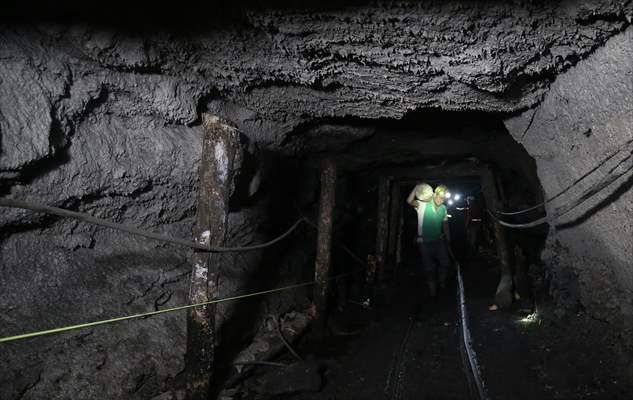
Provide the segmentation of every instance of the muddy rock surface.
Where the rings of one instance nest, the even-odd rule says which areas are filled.
[[[591,146],[617,147],[631,130],[625,113],[617,122],[609,110],[630,106],[630,70],[631,4],[614,1],[481,3],[439,2],[354,5],[324,8],[248,7],[225,17],[197,15],[191,25],[172,28],[158,19],[134,26],[76,18],[53,20],[0,20],[0,194],[89,213],[100,218],[189,239],[194,220],[203,111],[218,114],[237,125],[242,134],[241,157],[231,206],[229,244],[264,242],[292,224],[298,216],[284,201],[291,198],[299,204],[310,204],[318,190],[317,179],[294,165],[284,165],[269,154],[295,146],[317,146],[321,135],[336,136],[336,129],[311,127],[322,122],[336,125],[344,116],[361,119],[400,118],[415,110],[437,107],[447,110],[481,110],[510,116],[538,106],[517,117],[518,129],[508,121],[507,129],[538,161],[547,194],[555,192],[561,184],[545,179],[545,171],[573,180],[598,160],[579,147],[554,163],[547,149],[573,146],[574,135],[592,131]],[[0,337],[185,304],[187,296],[191,251],[43,214],[2,208],[0,216]],[[182,313],[0,346],[0,399],[145,399],[159,396],[181,378],[184,366],[185,320]],[[629,277],[625,267],[631,258],[625,239],[630,231],[630,192],[615,192],[616,203],[579,226],[570,226],[556,238],[569,252],[559,268],[571,265],[581,288],[579,301],[613,319],[631,313]],[[306,232],[286,248],[229,257],[221,296],[295,282],[303,269],[308,279],[314,235]],[[306,298],[301,290],[243,308],[221,307],[222,319],[227,324],[222,336],[237,350],[256,333],[264,313],[289,309]],[[569,241],[580,234],[584,243],[598,243],[591,257]],[[548,116],[568,109],[566,122],[546,128]],[[579,103],[560,101],[558,94],[579,87]],[[307,129],[314,142],[287,140],[293,131]],[[532,118],[540,130],[523,137],[522,130]],[[352,134],[361,139],[372,135],[372,130],[355,128]],[[620,126],[602,132],[592,123],[608,124],[614,121]],[[252,318],[243,323],[235,316],[244,309]],[[594,94],[595,85],[604,92],[617,89],[614,96]],[[596,104],[605,112],[587,113],[588,104]],[[615,66],[615,71],[592,67],[604,63]],[[290,194],[285,191],[289,182],[299,182]],[[623,225],[617,236],[612,228]]]

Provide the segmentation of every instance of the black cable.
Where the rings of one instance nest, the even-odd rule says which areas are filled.
[[[292,233],[302,222],[306,222],[305,218],[300,219],[289,229],[285,233],[270,241],[260,244],[250,246],[230,247],[220,247],[208,246],[187,240],[145,231],[126,225],[110,222],[90,215],[85,213],[76,212],[60,208],[48,206],[34,202],[30,202],[21,200],[0,198],[0,207],[8,207],[26,209],[48,213],[68,218],[72,218],[122,231],[132,234],[188,247],[200,250],[217,253],[251,251],[268,247],[280,241]]]
[[[571,184],[557,194],[550,198],[538,204],[522,210],[507,212],[496,210],[496,214],[500,215],[509,216],[522,214],[539,208],[553,201],[570,190],[609,161],[619,153],[627,150],[627,146],[633,143],[633,138],[632,140],[627,141],[624,145],[611,153],[601,162],[596,166],[587,172],[577,179]]]
[[[584,191],[582,195],[574,202],[566,206],[562,206],[556,210],[556,213],[559,217],[563,215],[580,205],[608,186],[616,180],[633,169],[633,152],[632,150],[628,157],[627,157],[621,161],[608,172],[608,175],[603,178],[597,183],[588,189]]]
[[[288,365],[281,363],[266,361],[258,361],[252,360],[254,361],[243,361],[233,362],[232,365],[237,366],[245,365],[264,366],[265,366],[284,368]]]
[[[488,209],[487,211],[498,223],[505,227],[522,229],[529,228],[554,221],[585,202],[590,198],[633,169],[633,150],[626,158],[620,161],[617,165],[610,169],[606,176],[598,182],[586,190],[575,200],[558,208],[551,216],[545,216],[530,222],[518,224],[509,223],[502,220]]]
[[[273,315],[269,315],[267,319],[272,319],[275,325],[276,331],[279,337],[283,344],[289,351],[298,361],[302,361],[303,360],[301,356],[294,350],[290,344],[283,335],[281,321],[277,316]]]

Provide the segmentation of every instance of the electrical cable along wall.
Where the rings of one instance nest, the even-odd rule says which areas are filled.
[[[213,10],[221,25],[210,24],[203,12],[193,18],[201,24],[182,23],[175,32],[142,13],[129,16],[131,30],[81,4],[75,14],[103,24],[91,24],[75,17],[43,24],[26,5],[20,23],[4,18],[0,36],[0,122],[1,128],[0,177],[15,199],[40,199],[43,203],[88,211],[94,216],[135,226],[164,226],[173,238],[184,237],[191,231],[201,142],[200,111],[209,111],[236,122],[246,138],[269,151],[293,153],[303,144],[292,146],[307,125],[339,118],[398,121],[415,110],[476,110],[506,119],[506,128],[535,159],[546,198],[551,198],[633,137],[631,130],[631,4],[626,2],[516,2],[473,7],[468,1],[448,1],[437,3],[352,4],[347,7],[307,5],[311,8],[257,8],[226,16]],[[185,304],[180,286],[187,257],[183,251],[170,258],[170,248],[150,245],[117,232],[98,230],[72,221],[9,211],[0,250],[2,291],[0,325],[11,333],[67,323],[58,310],[74,313],[68,318],[87,320],[94,309],[100,318],[140,312],[147,301],[158,306]],[[23,352],[0,355],[0,397],[148,398],[181,371],[181,326],[175,318],[162,325],[151,319],[132,324],[121,325],[69,341],[42,338],[44,346],[22,346]],[[574,287],[565,276],[577,276],[581,290],[578,301],[597,319],[609,321],[624,341],[631,341],[630,311],[625,299],[631,299],[631,200],[629,171],[597,194],[575,192],[558,198],[561,202],[591,196],[565,214],[555,232],[551,229],[547,255],[564,250],[566,258],[543,261],[562,277],[560,287]],[[251,200],[252,209],[232,213],[236,227],[245,228],[232,238],[259,241],[257,224],[268,216],[288,215],[281,205],[273,213],[256,198]],[[339,154],[361,147],[371,130],[337,129],[325,153]],[[316,131],[304,147],[321,148],[324,130]],[[141,346],[147,354],[162,354],[164,358],[132,357]],[[138,20],[151,24],[153,29],[138,31]],[[349,131],[351,139],[338,141],[341,131]],[[266,190],[278,176],[266,176]],[[86,371],[100,372],[88,383]],[[163,9],[164,20],[173,21],[173,15]],[[236,271],[237,280],[253,271]]]
[[[627,301],[633,294],[630,261],[633,257],[633,217],[630,206],[633,202],[632,180],[633,118],[631,103],[633,65],[629,62],[633,56],[633,29],[627,23],[622,31],[568,72],[557,77],[540,103],[533,109],[504,121],[509,132],[534,157],[545,198],[551,199],[547,204],[547,216],[523,223],[529,226],[548,221],[555,229],[550,231],[544,254],[543,264],[550,269],[552,278],[551,287],[559,307],[557,311],[560,315],[570,314],[579,306],[586,311],[587,327],[597,320],[608,322],[609,329],[601,335],[604,339],[631,348],[633,344],[630,334],[633,330]],[[513,220],[521,225],[522,220]]]
[[[506,212],[498,210],[489,211],[489,214],[504,226],[511,228],[531,228],[542,224],[554,222],[577,207],[581,205],[628,173],[633,170],[633,140],[630,140],[621,148],[609,155],[596,166],[576,180],[564,189],[544,202],[529,208],[522,210],[510,212]],[[586,178],[595,173],[603,170],[602,175],[597,182],[585,189],[578,195],[562,205],[555,208],[552,214],[533,221],[518,224],[505,222],[498,216],[509,216],[523,214],[542,207],[554,201],[578,185]],[[615,160],[610,167],[605,167],[614,157]]]
[[[35,202],[29,202],[10,199],[0,199],[0,206],[20,208],[36,211],[47,212],[69,218],[75,218],[93,224],[104,226],[124,232],[166,242],[177,244],[196,249],[201,249],[212,252],[240,252],[257,250],[272,246],[281,241],[295,231],[303,223],[307,223],[311,228],[316,228],[315,224],[304,217],[300,218],[287,231],[268,242],[256,245],[235,247],[228,248],[203,246],[198,243],[148,232],[128,226],[109,222],[86,214],[43,205]],[[273,289],[194,304],[191,304],[154,311],[120,317],[34,332],[0,338],[0,343],[8,342],[92,327],[148,317],[166,313],[180,311],[211,304],[215,304],[232,301],[313,285],[317,283],[316,280]],[[345,245],[339,245],[359,266],[354,272],[336,275],[325,279],[327,281],[332,281],[356,273],[364,273],[365,263]]]

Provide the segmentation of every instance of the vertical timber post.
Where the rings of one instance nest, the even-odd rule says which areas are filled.
[[[367,266],[365,278],[365,292],[364,294],[368,300],[373,299],[375,279],[376,265],[376,259],[374,255],[368,253],[367,258]]]
[[[392,267],[393,278],[395,279],[396,275],[397,262],[396,258],[397,242],[399,235],[400,221],[401,201],[400,199],[401,185],[394,182],[391,186],[390,214],[389,217],[388,240],[388,247],[386,260]]]
[[[315,278],[316,284],[314,290],[314,301],[316,308],[316,322],[317,330],[323,333],[326,326],[327,316],[326,314],[328,290],[328,281],[330,266],[332,237],[333,213],[335,202],[335,194],[337,173],[335,162],[331,159],[327,159],[323,161],[321,172],[321,183],[319,216],[317,242],[317,251],[315,265]]]
[[[512,304],[513,294],[513,279],[508,244],[504,227],[493,218],[493,232],[500,261],[501,275],[500,280],[495,293],[495,303],[501,308],[507,308]],[[495,177],[492,171],[488,166],[482,169],[482,188],[489,210],[494,213],[494,211],[499,209],[500,201],[499,193],[496,186]]]
[[[404,224],[404,205],[401,205],[399,216],[398,227],[397,242],[396,247],[395,260],[397,266],[402,264],[402,248]]]
[[[387,244],[388,229],[389,197],[389,179],[385,176],[381,176],[379,179],[378,202],[377,209],[377,223],[376,248],[377,278],[379,282],[383,280],[384,269],[385,265],[385,256]]]
[[[233,162],[238,144],[237,130],[214,116],[203,113],[203,135],[201,161],[199,171],[199,187],[196,222],[194,229],[194,236],[199,243],[210,246],[223,246],[225,239],[228,222],[228,207],[233,175]],[[214,304],[191,309],[187,315],[187,349],[185,358],[187,371],[186,383],[187,399],[194,400],[209,400],[214,366],[216,334],[215,330],[216,308]],[[190,304],[206,302],[218,297],[219,255],[201,251],[195,251],[193,257],[193,266],[189,296]]]

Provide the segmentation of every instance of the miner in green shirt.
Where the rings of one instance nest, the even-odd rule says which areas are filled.
[[[446,246],[450,241],[447,211],[443,203],[448,190],[445,185],[439,185],[431,193],[428,184],[418,184],[413,190],[406,201],[416,210],[418,223],[416,241],[422,257],[429,292],[432,297],[436,297],[438,282],[441,289],[445,287],[448,274],[451,263]]]

